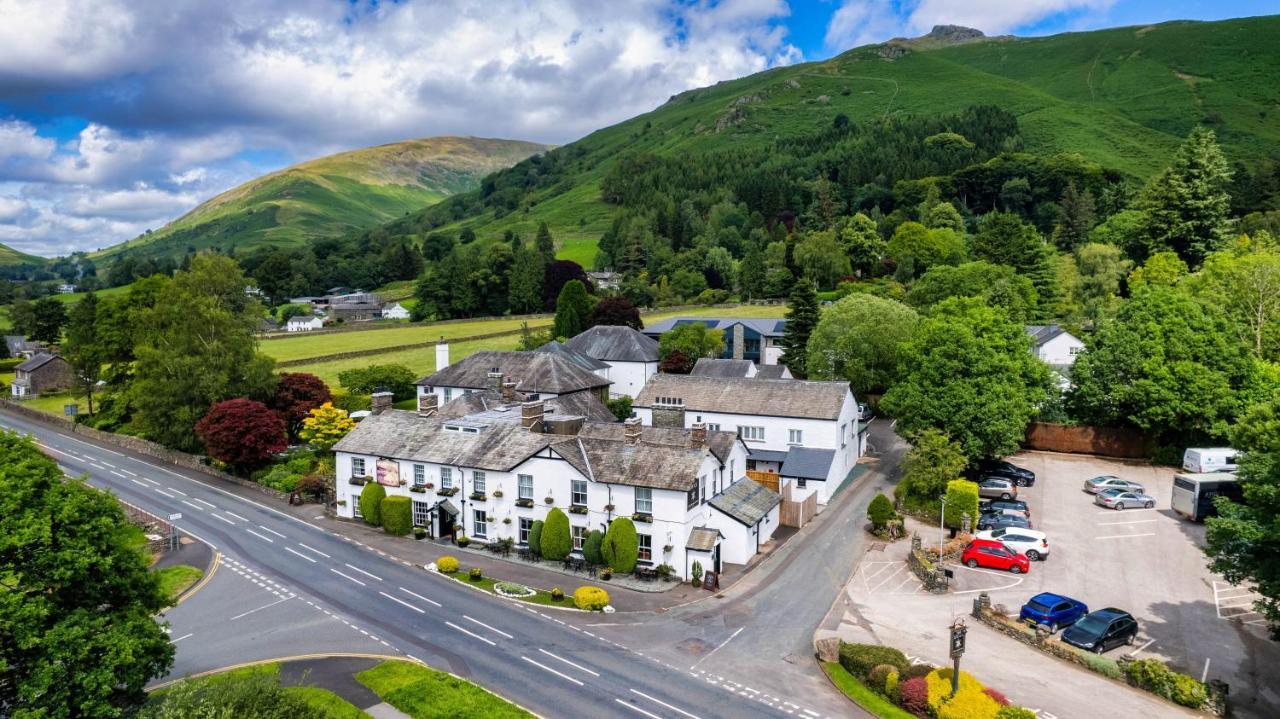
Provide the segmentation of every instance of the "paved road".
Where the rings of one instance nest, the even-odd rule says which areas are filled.
[[[0,412],[0,425],[32,435],[71,475],[87,475],[94,486],[108,487],[123,499],[162,516],[181,511],[180,527],[214,546],[232,562],[323,613],[328,612],[386,648],[478,682],[544,716],[626,716],[686,718],[820,716],[809,707],[773,702],[627,648],[625,644],[578,625],[572,613],[508,602],[360,548],[312,524],[202,481],[197,473],[181,471],[89,442],[63,430]],[[192,645],[193,637],[178,644],[179,662]],[[203,655],[213,665],[232,657]],[[282,654],[292,654],[291,639],[282,641]],[[223,653],[235,653],[233,643]]]

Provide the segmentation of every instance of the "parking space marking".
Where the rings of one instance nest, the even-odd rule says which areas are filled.
[[[1095,537],[1098,540],[1145,537],[1155,536],[1155,533],[1134,533],[1130,534],[1110,535]]]
[[[1145,519],[1143,520],[1132,520],[1112,522],[1101,522],[1095,523],[1099,526],[1124,525],[1133,524],[1150,523],[1160,521],[1157,519]]]
[[[1213,587],[1215,608],[1218,619],[1235,620],[1247,625],[1264,626],[1266,621],[1259,612],[1253,609],[1253,603],[1261,598],[1261,595],[1252,589],[1238,586],[1225,582],[1214,580]]]

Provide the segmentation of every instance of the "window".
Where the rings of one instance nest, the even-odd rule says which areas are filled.
[[[426,527],[430,525],[430,503],[415,500],[412,504],[412,514],[414,526]]]
[[[444,397],[443,395],[444,403],[446,404],[451,401],[452,397],[452,388],[445,387],[444,390]]]
[[[362,477],[366,476],[365,467],[365,460],[362,458],[352,458],[351,463],[352,477]]]
[[[526,545],[528,544],[530,531],[534,520],[523,517],[519,519],[518,540],[519,544]]]
[[[700,504],[704,503],[706,498],[706,476],[699,476],[697,488],[699,493],[698,502]]]
[[[574,506],[586,506],[587,502],[587,484],[586,480],[571,480],[571,504]]]
[[[518,499],[532,500],[533,496],[533,476],[521,473],[518,477]]]
[[[740,438],[746,441],[763,441],[765,438],[765,428],[758,426],[740,426],[738,429]]]
[[[588,533],[587,528],[582,526],[571,526],[573,551],[582,551],[585,539]]]
[[[440,470],[440,474],[441,484],[440,482],[441,489],[452,489],[452,469],[448,467],[442,467]]]
[[[482,471],[477,470],[473,472],[473,492],[483,494],[486,492],[486,473]]]
[[[806,479],[796,479],[796,485],[798,489],[802,489],[806,488]]]
[[[485,510],[474,510],[473,519],[474,517],[473,536],[482,539],[487,537],[487,516]]]
[[[641,514],[652,514],[652,489],[637,487],[635,490],[635,512]]]
[[[796,429],[788,429],[788,443],[792,445],[799,445],[803,444],[803,434],[802,430]]]
[[[729,481],[731,482],[735,480],[736,476],[736,460],[732,459],[731,458],[729,468]]]
[[[425,466],[421,464],[413,464],[413,485],[420,487],[425,484],[426,479],[425,470]]]
[[[676,408],[683,407],[684,403],[682,398],[674,397],[664,397],[660,396],[655,398],[654,406],[665,407],[672,407]]]
[[[843,449],[847,444],[847,438],[845,430],[846,426],[845,423],[840,426],[840,445]]]
[[[643,534],[637,534],[638,544],[638,550],[637,559],[641,561],[652,561],[652,540],[651,535]]]
[[[1082,351],[1083,347],[1076,347],[1074,346],[1069,348],[1069,354],[1072,356],[1078,355]]]
[[[721,427],[719,423],[706,423],[706,427],[708,431],[720,431]]]

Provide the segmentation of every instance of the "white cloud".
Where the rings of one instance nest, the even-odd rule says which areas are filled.
[[[52,140],[38,136],[35,127],[28,123],[17,120],[0,122],[0,163],[23,160],[48,158],[54,151],[56,143]]]
[[[13,197],[0,196],[0,224],[15,222],[20,218],[29,210],[29,206],[27,202],[19,198]]]
[[[1058,14],[1098,12],[1108,10],[1116,0],[967,0],[961,3],[954,0],[921,0],[911,3],[895,3],[890,0],[843,0],[828,24],[825,40],[828,49],[842,50],[866,44],[881,42],[900,36],[916,36],[929,32],[935,25],[952,24],[980,29],[989,35],[1004,34]]]

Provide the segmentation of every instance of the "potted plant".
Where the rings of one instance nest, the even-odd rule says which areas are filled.
[[[503,497],[503,493],[501,489],[500,489],[493,491],[492,496],[495,498],[501,498]]]
[[[429,490],[434,488],[435,487],[434,483],[430,482],[426,482],[426,483],[422,485],[424,487]]]
[[[600,571],[599,576],[602,581],[608,581],[612,578],[614,571],[611,567],[605,567]]]
[[[366,482],[367,479],[353,476],[348,479],[350,485],[355,486],[363,486]]]
[[[554,501],[553,497],[549,496],[548,496],[544,498],[544,503],[549,506],[553,505]]]
[[[420,527],[415,527],[413,531],[414,538],[417,540],[421,540],[426,538],[427,532],[424,528]]]
[[[443,488],[438,491],[438,494],[445,497],[449,497],[455,495],[459,489],[456,487],[450,487],[448,488]]]
[[[507,525],[511,525],[512,521],[510,517],[505,517],[503,520],[503,524]]]
[[[607,504],[603,507],[606,512],[610,512],[614,511],[615,507],[615,505],[611,504]]]
[[[480,581],[483,577],[482,572],[479,567],[474,567],[469,570],[469,578],[473,581]]]
[[[485,493],[476,491],[470,494],[470,499],[474,501],[484,501],[488,498]]]
[[[667,544],[668,545],[664,545],[663,550],[664,553],[671,553],[673,550],[673,545]]]
[[[514,502],[517,507],[528,508],[532,508],[534,504],[533,499],[518,499]]]
[[[455,539],[457,546],[464,548],[468,546],[470,542],[470,539],[464,535],[458,535]]]
[[[693,563],[691,570],[691,574],[692,584],[695,586],[700,586],[703,575],[703,568],[700,562],[695,560]]]

